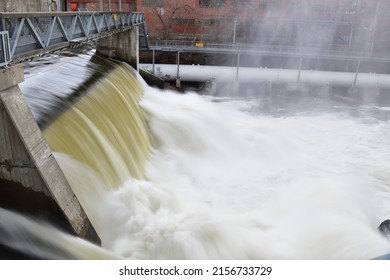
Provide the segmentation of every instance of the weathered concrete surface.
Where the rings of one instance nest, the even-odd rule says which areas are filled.
[[[105,56],[127,62],[135,69],[138,71],[139,69],[139,28],[136,26],[132,26],[131,29],[108,36],[98,40],[96,49],[97,53]]]
[[[147,83],[148,85],[160,88],[160,89],[164,89],[164,80],[148,72],[144,71],[141,69],[139,69],[139,72],[142,77]]]
[[[0,91],[2,91],[20,83],[24,81],[23,67],[22,64],[18,64],[14,66],[13,67],[0,69]]]
[[[81,237],[88,239],[95,242],[99,242],[99,239],[89,220],[72,190],[53,155],[36,122],[18,86],[16,85],[10,86],[14,82],[18,83],[23,80],[23,70],[20,66],[16,66],[5,70],[0,74],[0,80],[5,82],[1,84],[2,91],[0,91],[0,178],[6,180],[19,183],[32,191],[40,192],[54,199],[65,217],[74,233]]]
[[[42,218],[59,228],[60,228],[67,232],[73,232],[70,226],[56,202],[49,196],[41,192],[35,191],[22,185],[21,183],[11,181],[0,178],[0,207],[6,209],[19,212],[20,213],[27,213],[33,217]]]
[[[49,5],[49,1],[45,0],[0,0],[0,12],[46,12],[50,11],[51,2]]]

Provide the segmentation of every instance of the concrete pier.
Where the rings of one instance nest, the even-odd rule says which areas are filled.
[[[7,201],[8,206],[21,212],[25,212],[19,205],[23,205],[23,201],[16,202],[8,201],[5,196],[10,190],[9,186],[5,186],[7,181],[25,188],[23,198],[28,198],[25,194],[26,190],[31,193],[31,197],[35,197],[35,193],[41,193],[50,198],[58,205],[60,212],[74,234],[96,243],[100,243],[99,238],[65,177],[33,117],[32,113],[26,102],[18,85],[23,79],[23,68],[21,64],[0,70],[0,188],[0,192],[3,201]],[[36,200],[33,208],[43,208],[43,201]],[[18,188],[14,187],[17,193]]]
[[[139,26],[132,26],[129,30],[113,34],[113,35],[102,38],[97,41],[96,52],[107,57],[117,59],[129,63],[134,69],[139,70]]]

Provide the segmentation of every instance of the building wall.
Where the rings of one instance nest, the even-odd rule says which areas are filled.
[[[293,46],[317,48],[331,48],[338,51],[357,52],[387,53],[390,47],[390,1],[383,0],[234,0],[10,0],[0,0],[0,11],[11,12],[31,12],[56,10],[56,1],[60,1],[63,5],[62,9],[70,11],[72,4],[77,3],[78,10],[99,11],[132,11],[137,10],[145,13],[149,34],[152,40],[172,39],[201,41],[219,43],[250,43],[281,46]]]
[[[390,1],[384,0],[243,0],[138,0],[136,9],[145,13],[150,39],[179,39],[196,40],[226,43],[232,43],[234,35],[236,43],[252,43],[272,45],[281,45],[317,47],[327,47],[341,51],[382,51],[388,51],[390,44],[390,32],[388,28],[390,24]]]
[[[77,6],[78,10],[83,11],[119,11],[130,12],[135,10],[135,1],[137,0],[68,0],[67,3],[68,10],[71,11],[72,9],[72,4],[76,4],[77,2]]]
[[[0,11],[3,12],[48,12],[50,7],[49,6],[48,0],[10,0],[12,1],[6,0],[0,0]]]

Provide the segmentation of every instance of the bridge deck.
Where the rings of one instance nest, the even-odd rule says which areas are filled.
[[[111,12],[79,12],[75,13],[65,12],[52,12],[50,13],[0,13],[0,67],[19,60],[23,60],[32,56],[71,46],[110,35],[110,34],[124,31],[134,26],[139,26],[140,30],[140,48],[149,48],[146,25],[143,13]]]

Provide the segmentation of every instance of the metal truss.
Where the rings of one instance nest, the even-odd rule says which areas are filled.
[[[11,61],[20,60],[36,55],[71,46],[77,44],[107,36],[113,33],[125,31],[133,26],[140,26],[140,49],[149,48],[146,25],[143,13],[109,12],[79,12],[75,13],[63,12],[53,13],[0,13],[0,26],[1,38],[6,38],[1,40],[0,53],[0,66]],[[9,38],[8,49],[2,45]],[[9,51],[8,55],[2,54]]]

